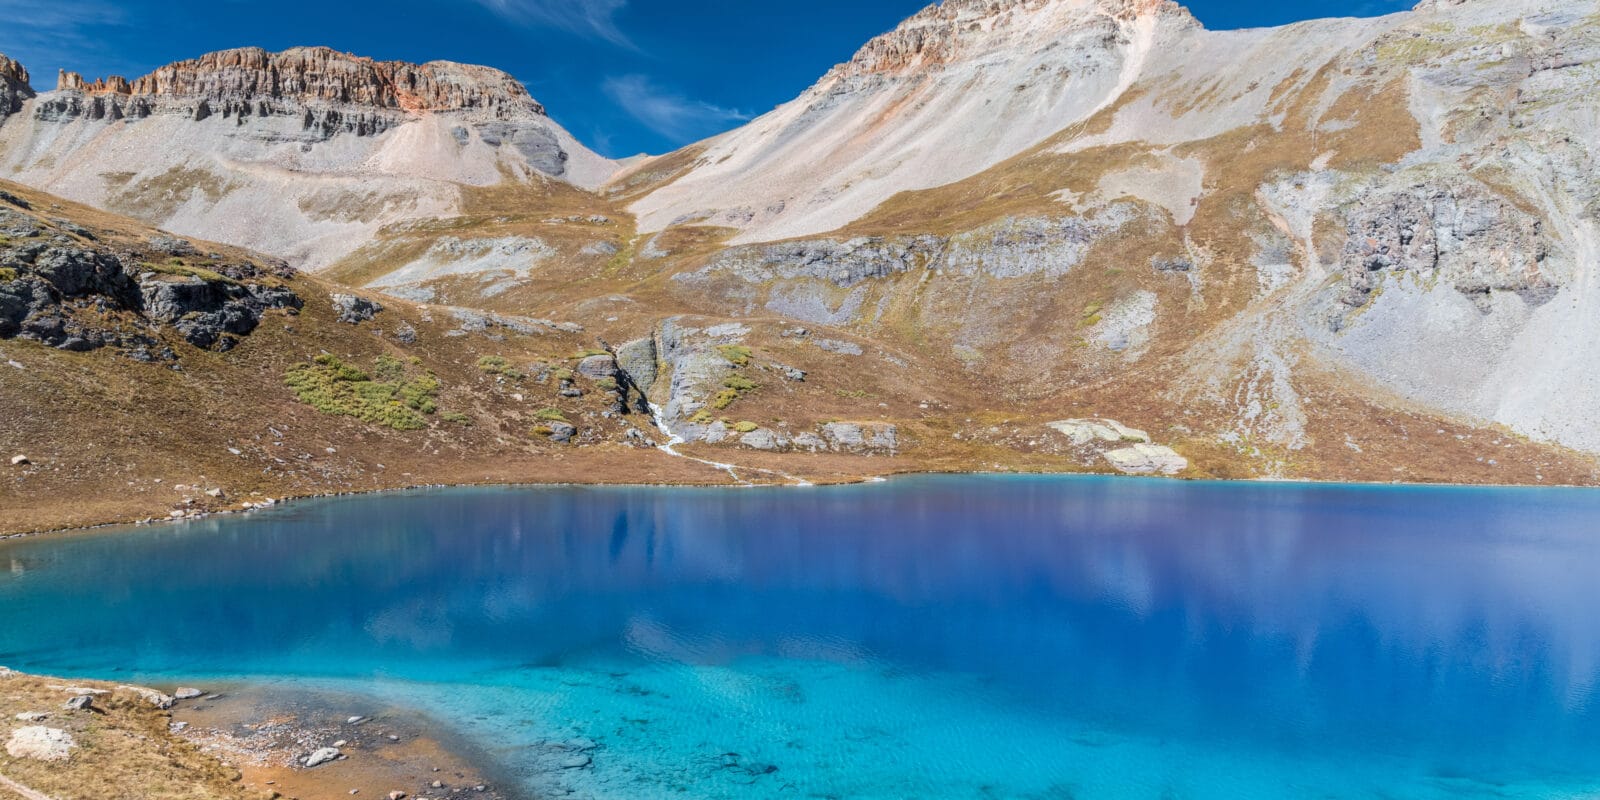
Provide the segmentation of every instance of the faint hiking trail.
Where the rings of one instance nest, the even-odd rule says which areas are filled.
[[[25,800],[54,800],[54,798],[34,790],[10,779],[0,773],[0,788],[18,795]]]

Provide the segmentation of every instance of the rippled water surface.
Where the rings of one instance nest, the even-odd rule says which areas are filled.
[[[250,517],[0,543],[0,662],[21,670],[169,682],[242,677],[364,692],[425,709],[494,755],[532,794],[603,798],[1295,798],[1593,797],[1600,787],[1600,494],[1574,490],[1437,489],[1230,485],[1072,478],[936,477],[857,487],[745,490],[552,488],[447,490],[309,502]],[[592,763],[574,767],[568,747],[590,739]]]

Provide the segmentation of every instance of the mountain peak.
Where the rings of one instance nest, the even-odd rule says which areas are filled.
[[[1199,27],[1198,21],[1181,5],[1171,0],[948,0],[924,8],[889,32],[871,40],[848,62],[835,71],[842,76],[911,71],[937,67],[985,53],[1031,45],[1047,46],[1066,31],[1098,25],[1119,28],[1146,21],[1173,20],[1184,26]]]
[[[90,82],[75,73],[62,72],[57,89],[88,94],[114,94],[208,100],[213,102],[277,100],[363,106],[377,109],[416,112],[467,110],[522,111],[543,115],[545,111],[512,76],[492,68],[439,61],[422,64],[376,60],[319,46],[292,48],[275,53],[254,46],[220,51],[165,66],[132,81],[113,76]]]

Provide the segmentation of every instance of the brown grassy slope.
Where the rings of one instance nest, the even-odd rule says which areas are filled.
[[[169,733],[170,712],[159,710],[133,693],[108,684],[0,673],[0,739],[9,740],[12,730],[32,724],[70,732],[77,745],[66,762],[52,763],[10,757],[0,748],[0,774],[57,800],[258,800],[264,794],[246,789],[239,783],[239,773],[206,754],[195,745]],[[110,691],[94,700],[97,711],[67,711],[61,706],[76,693],[62,688],[79,687]],[[16,714],[45,713],[49,717],[38,723],[18,721]]]

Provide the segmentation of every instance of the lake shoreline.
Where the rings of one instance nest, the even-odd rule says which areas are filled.
[[[40,675],[0,668],[2,719],[65,732],[72,743],[62,760],[0,754],[0,775],[13,782],[11,792],[58,798],[80,791],[180,786],[205,798],[323,800],[349,796],[387,798],[396,791],[416,800],[467,797],[483,800],[531,800],[490,756],[442,723],[422,713],[357,693],[245,680],[198,682],[206,687],[199,696],[174,697],[180,690],[168,681],[149,681],[132,685],[97,679]],[[324,764],[306,767],[306,759],[317,750],[338,745],[338,756]],[[73,697],[90,698],[81,710],[64,709],[62,701]],[[108,786],[87,787],[83,776],[93,774]]]
[[[222,517],[233,517],[315,500],[366,497],[421,491],[478,488],[530,489],[551,488],[664,488],[740,490],[755,488],[806,488],[868,484],[903,478],[946,476],[991,476],[1091,478],[1247,486],[1344,486],[1365,488],[1502,489],[1596,489],[1593,485],[1558,483],[1545,484],[1442,482],[1373,482],[1300,478],[1256,478],[1240,479],[1190,478],[1154,475],[1134,475],[1090,470],[978,471],[928,469],[911,469],[871,473],[844,479],[818,480],[802,485],[778,483],[744,484],[728,480],[717,482],[591,482],[567,480],[426,482],[359,491],[286,494],[254,508],[225,508],[178,518],[158,518],[138,515],[113,518],[89,524],[0,531],[0,542],[54,535],[81,533],[120,527],[146,527],[181,524]]]

